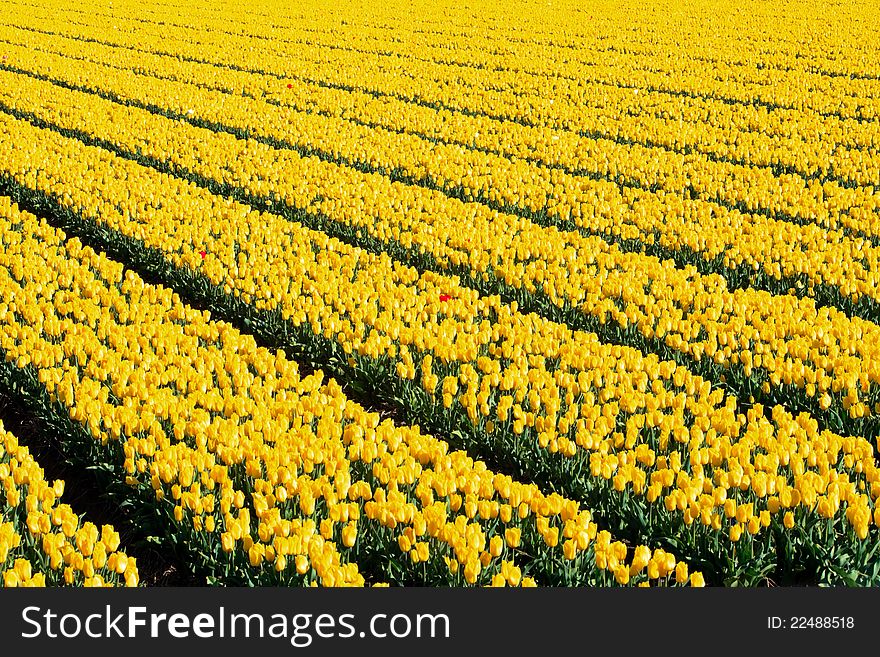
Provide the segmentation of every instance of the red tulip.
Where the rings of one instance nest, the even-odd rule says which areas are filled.
[[[288,83],[287,86],[288,89],[291,89],[292,87],[292,83]]]
[[[203,259],[206,257],[206,251],[202,250],[201,252],[200,250],[200,254]]]
[[[450,295],[446,294],[441,294],[439,298],[441,300],[439,301],[445,302],[451,299]]]

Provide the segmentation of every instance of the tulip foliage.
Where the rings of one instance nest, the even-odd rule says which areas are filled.
[[[79,463],[101,462],[118,484],[112,492],[141,510],[170,549],[213,582],[295,584],[626,584],[806,582],[880,583],[880,476],[874,443],[880,430],[880,120],[876,114],[880,69],[854,42],[869,2],[838,7],[833,25],[817,18],[825,8],[809,0],[778,13],[754,0],[697,3],[682,22],[668,20],[679,0],[614,8],[560,2],[545,10],[482,0],[480,22],[457,3],[434,2],[415,26],[401,24],[398,2],[365,13],[354,0],[288,17],[282,2],[263,0],[247,11],[203,3],[116,3],[86,10],[65,0],[20,12],[13,1],[0,6],[0,187],[4,226],[0,306],[4,380],[38,413],[71,431],[70,450]],[[381,421],[370,405],[394,409],[395,421]],[[808,33],[827,49],[801,49]],[[296,361],[320,372],[301,377]]]

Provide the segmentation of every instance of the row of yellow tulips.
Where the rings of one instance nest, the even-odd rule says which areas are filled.
[[[435,274],[419,273],[270,215],[212,195],[187,183],[19,121],[6,120],[3,130],[16,139],[0,139],[7,175],[22,187],[51,196],[51,207],[71,208],[83,220],[132,238],[163,254],[171,266],[191,268],[257,308],[278,310],[291,325],[335,343],[357,363],[384,359],[400,379],[413,380],[451,411],[465,412],[484,436],[498,431],[512,454],[536,439],[541,451],[585,464],[599,485],[604,485],[618,514],[628,507],[646,510],[646,533],[662,520],[705,526],[702,535],[715,537],[715,549],[734,550],[744,526],[756,540],[772,540],[767,526],[790,529],[798,514],[806,527],[817,527],[820,506],[853,534],[848,544],[860,551],[856,535],[868,539],[877,473],[871,444],[860,438],[843,438],[822,430],[806,415],[796,417],[776,407],[770,420],[757,408],[748,414],[736,414],[736,400],[680,367],[628,349],[603,346],[592,335],[572,331],[479,295]],[[864,513],[843,513],[855,503],[868,510],[868,525]],[[17,144],[34,144],[26,152]]]
[[[823,114],[877,118],[863,99],[876,89],[876,77],[859,48],[838,42],[861,28],[849,24],[834,32],[836,57],[822,59],[821,53],[776,51],[775,43],[747,55],[741,49],[713,54],[699,52],[700,39],[691,40],[688,57],[670,57],[679,52],[681,32],[660,46],[654,33],[621,36],[613,27],[602,33],[588,33],[572,43],[559,43],[559,37],[537,44],[522,36],[499,48],[499,36],[470,28],[459,34],[442,28],[434,34],[409,23],[398,28],[410,38],[402,39],[386,26],[371,30],[364,26],[364,17],[340,6],[346,24],[307,9],[294,21],[278,17],[277,22],[264,23],[264,17],[232,7],[192,25],[192,6],[164,7],[145,18],[143,6],[120,2],[111,11],[85,10],[62,1],[57,8],[64,11],[69,25],[95,25],[95,18],[112,21],[118,31],[144,30],[160,23],[207,45],[234,48],[254,37],[271,43],[286,54],[297,49],[321,48],[330,57],[348,54],[359,57],[362,65],[375,58],[390,70],[403,64],[441,70],[441,77],[453,79],[455,83],[523,91],[534,84],[547,88],[542,79],[600,81],[607,86],[638,87],[694,96],[714,97],[742,104],[760,103]],[[471,68],[500,74],[474,79]],[[866,0],[858,0],[862,13],[870,8]],[[448,8],[431,6],[433,16]],[[595,48],[582,49],[583,41],[595,43]],[[386,16],[392,20],[400,15],[391,9]]]
[[[334,381],[324,382],[319,373],[301,379],[295,364],[256,345],[254,339],[181,303],[169,289],[148,285],[129,271],[16,208],[3,197],[0,270],[8,272],[0,286],[0,342],[8,364],[36,371],[39,380],[75,422],[87,427],[94,443],[116,444],[120,462],[112,464],[134,490],[147,490],[174,521],[169,528],[186,550],[218,561],[213,568],[229,581],[284,582],[302,576],[325,585],[364,583],[353,556],[385,549],[384,559],[400,568],[395,552],[404,550],[404,582],[534,585],[536,580],[555,584],[681,582],[700,583],[701,577],[664,550],[629,549],[599,530],[578,503],[490,471],[482,464],[411,427],[396,426],[348,400]]]
[[[879,160],[876,123],[805,111],[776,109],[654,91],[618,79],[603,83],[583,80],[583,70],[560,85],[558,77],[443,65],[417,60],[419,71],[413,74],[413,59],[394,57],[378,66],[364,66],[364,53],[333,50],[321,43],[273,41],[273,54],[262,53],[256,64],[243,36],[238,43],[227,34],[184,30],[136,22],[137,30],[129,36],[122,30],[110,38],[103,29],[103,17],[90,17],[82,24],[71,25],[67,17],[49,15],[9,19],[26,30],[11,28],[13,38],[39,46],[77,39],[83,48],[99,49],[104,44],[136,49],[136,56],[155,52],[205,63],[200,69],[207,81],[213,77],[210,68],[241,69],[269,77],[263,82],[251,80],[241,88],[253,88],[273,99],[287,100],[282,82],[297,80],[353,91],[392,104],[391,111],[414,104],[422,110],[441,109],[440,115],[480,119],[490,124],[491,130],[470,129],[476,146],[498,131],[538,132],[538,141],[602,139],[609,147],[641,146],[649,154],[674,162],[685,154],[710,171],[689,176],[698,191],[725,189],[709,177],[716,171],[734,171],[744,181],[758,181],[757,200],[773,196],[789,213],[795,209],[769,184],[775,173],[785,175],[784,186],[814,197],[822,187],[803,182],[819,177],[830,185],[825,195],[834,195],[838,189],[856,185],[877,186]],[[637,179],[665,166],[664,161],[644,171],[634,170]],[[530,86],[535,87],[529,96],[522,96]],[[706,72],[691,72],[704,80]],[[853,100],[863,102],[865,91]],[[421,86],[413,88],[413,75]],[[688,181],[687,171],[679,179]]]
[[[245,13],[236,4],[184,4],[171,2],[142,6],[130,0],[115,3],[113,10],[99,8],[88,11],[112,18],[131,17],[136,7],[136,17],[194,31],[222,32],[260,38],[282,38],[305,31],[315,39],[333,28],[342,38],[326,42],[328,47],[408,55],[430,51],[433,60],[482,65],[497,61],[525,64],[527,55],[544,74],[566,64],[583,64],[613,60],[625,55],[636,56],[635,66],[651,64],[651,70],[676,71],[694,60],[749,68],[739,74],[760,77],[757,60],[766,68],[834,76],[878,77],[880,65],[861,55],[880,51],[870,43],[850,43],[847,38],[855,27],[851,21],[878,13],[876,7],[864,0],[834,7],[838,22],[829,24],[825,16],[814,10],[815,3],[803,2],[780,13],[777,8],[751,0],[731,6],[708,3],[693,6],[688,16],[674,15],[675,0],[661,6],[668,11],[654,11],[636,2],[620,11],[592,7],[587,21],[578,4],[556,3],[544,12],[530,12],[497,0],[485,0],[480,4],[488,10],[484,22],[474,23],[472,9],[449,1],[432,4],[433,11],[400,19],[402,10],[411,6],[400,2],[387,2],[380,11],[365,14],[356,3],[325,4],[325,15],[313,10],[314,6],[304,2],[295,12],[270,0],[253,3]],[[715,32],[702,32],[688,43],[688,58],[669,58],[667,49],[677,45],[708,16],[717,17],[723,8],[735,14],[735,21],[715,21]],[[783,31],[767,30],[767,21],[781,21],[783,12],[789,18]],[[582,48],[585,39],[594,39],[600,44],[595,50]],[[449,48],[449,36],[464,37],[454,49]],[[805,50],[802,43],[807,35],[818,47]],[[235,15],[235,22],[222,20],[224,15]]]
[[[731,263],[766,266],[778,262],[786,275],[815,272],[777,242],[769,254],[758,237],[743,248],[736,236],[786,233],[786,241],[802,244],[801,250],[822,252],[829,244],[844,243],[847,266],[859,270],[864,240],[821,230],[812,224],[876,238],[880,233],[880,193],[869,187],[847,187],[835,181],[822,182],[792,174],[777,176],[770,169],[718,161],[693,153],[684,156],[661,148],[590,138],[568,131],[535,128],[512,122],[499,122],[483,116],[446,112],[388,97],[378,99],[365,92],[333,89],[295,79],[286,84],[276,76],[238,71],[144,52],[143,36],[131,39],[138,49],[112,47],[7,28],[9,37],[21,43],[9,51],[16,67],[35,65],[34,48],[73,57],[68,67],[81,70],[84,60],[97,64],[90,79],[102,80],[116,68],[250,97],[256,101],[261,115],[282,113],[289,107],[297,111],[284,138],[300,148],[311,149],[352,164],[379,169],[466,198],[574,223],[583,229],[646,241],[653,238],[668,249],[689,248],[707,259],[726,254]],[[167,36],[156,48],[169,49]],[[684,203],[679,197],[683,189],[689,195]],[[826,256],[827,261],[836,262],[841,256]],[[752,213],[780,218],[778,222]],[[711,142],[729,143],[732,137]],[[626,216],[624,208],[636,209]]]
[[[760,375],[752,389],[798,386],[819,413],[833,407],[856,419],[875,415],[880,362],[873,357],[880,334],[877,325],[793,296],[776,296],[749,289],[730,291],[718,277],[703,276],[639,254],[625,254],[602,240],[540,227],[522,218],[493,212],[478,204],[467,204],[432,192],[262,144],[195,127],[141,110],[6,73],[9,84],[3,102],[69,129],[78,130],[128,151],[241,190],[272,205],[277,199],[291,211],[327,217],[327,223],[378,239],[383,248],[395,247],[430,255],[441,269],[472,271],[477,281],[487,268],[498,282],[531,295],[540,289],[555,309],[577,306],[576,316],[616,324],[621,335],[657,339],[672,352],[699,361],[711,359],[719,379],[733,366],[749,378]],[[152,92],[132,80],[112,85],[124,97],[137,93],[145,100],[158,100],[165,87]],[[248,105],[238,108],[221,107],[207,117],[248,120]],[[184,98],[172,107],[179,112],[188,101]]]

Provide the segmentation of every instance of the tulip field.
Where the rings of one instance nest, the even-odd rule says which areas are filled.
[[[864,0],[829,5],[815,0],[538,0],[450,2],[127,0],[0,0],[0,575],[5,586],[131,586],[161,584],[139,555],[158,555],[189,583],[234,586],[880,586],[880,5]]]

